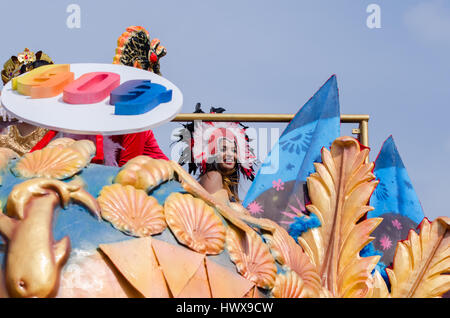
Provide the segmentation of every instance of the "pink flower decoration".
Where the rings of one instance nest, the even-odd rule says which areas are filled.
[[[258,214],[258,215],[264,212],[264,211],[262,207],[258,202],[254,201],[247,206],[247,208],[252,215]]]
[[[396,219],[392,221],[392,225],[399,230],[403,229],[402,228],[402,224]]]
[[[278,181],[275,181],[275,179],[272,183],[273,185],[274,186],[272,187],[276,189],[276,191],[284,190],[284,182],[281,181],[281,179],[278,179]]]
[[[383,249],[383,250],[387,250],[387,249],[391,248],[392,244],[392,242],[388,236],[384,235],[380,240],[381,245]]]
[[[306,209],[304,205],[301,202],[298,196],[296,194],[295,197],[298,207],[294,206],[295,205],[288,204],[288,209],[285,210],[287,211],[281,211],[281,215],[282,214],[286,216],[291,220],[285,221],[280,221],[280,223],[289,225],[293,223],[295,217],[300,217],[305,215],[306,213]],[[293,211],[291,213],[289,209]]]

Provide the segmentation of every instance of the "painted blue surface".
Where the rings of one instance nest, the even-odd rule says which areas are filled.
[[[91,250],[96,249],[99,244],[104,244],[122,241],[134,238],[115,229],[110,223],[103,220],[99,220],[88,211],[84,206],[75,203],[71,203],[64,209],[60,207],[56,209],[53,224],[53,234],[56,242],[65,236],[69,236],[71,243],[72,250],[76,249]],[[112,184],[115,176],[121,168],[94,164],[90,164],[74,177],[62,181],[69,182],[76,177],[80,178],[84,181],[86,190],[95,197],[97,198],[103,186]],[[14,186],[24,181],[25,179],[18,178],[11,172],[11,168],[15,165],[15,161],[12,161],[7,170],[2,174],[3,181],[0,187],[0,196],[3,212],[7,201],[8,196]],[[176,181],[168,181],[154,188],[149,194],[155,197],[160,204],[164,204],[167,196],[174,192],[185,192],[181,185]],[[163,233],[154,237],[176,244],[176,240],[168,228]],[[3,239],[1,240],[0,251],[0,263],[3,264],[5,248]]]
[[[284,131],[257,173],[254,181],[250,187],[242,204],[246,206],[252,202],[265,191],[273,188],[273,181],[279,180],[286,182],[294,180],[303,181],[314,171],[313,162],[321,162],[320,152],[323,147],[330,147],[332,142],[340,135],[340,111],[338,91],[336,76],[334,74],[298,112]]]
[[[159,84],[153,83],[149,80],[131,80],[122,84],[111,92],[110,104],[115,105],[115,115],[139,115],[147,112],[158,106],[159,104],[171,101],[172,97],[172,90],[167,90],[165,86]]]
[[[424,217],[424,213],[421,205],[396,146],[393,138],[391,135],[384,143],[376,160],[374,172],[376,178],[380,181],[370,199],[370,205],[376,209],[367,213],[369,218],[378,217],[386,213],[390,213],[399,214],[407,217],[417,224],[421,222]]]
[[[360,252],[359,255],[362,257],[367,257],[376,256],[374,255],[382,256],[383,254],[382,252],[374,248],[373,242],[371,242],[365,246],[364,247]],[[386,265],[380,260],[377,264],[372,272],[372,276],[373,275],[375,270],[376,270],[380,273],[390,291],[390,281],[386,271]]]
[[[97,249],[100,244],[105,244],[123,241],[136,238],[134,236],[128,235],[116,229],[108,222],[104,220],[99,220],[82,205],[75,203],[69,203],[65,210],[61,207],[56,208],[52,228],[55,242],[66,236],[70,238],[72,254],[77,250],[93,251]],[[76,178],[81,178],[85,184],[85,189],[92,195],[97,198],[102,188],[107,185],[111,185],[120,168],[94,164],[90,164],[74,177],[62,181],[69,182]],[[2,175],[3,181],[0,187],[0,195],[3,212],[7,201],[8,196],[14,186],[26,180],[18,178],[11,172],[11,168],[16,164],[13,160]],[[170,180],[150,190],[149,194],[156,198],[159,204],[163,205],[168,196],[172,193],[177,192],[186,193],[180,183],[174,180]],[[236,271],[235,266],[230,259],[228,254],[225,249],[220,255],[208,256],[212,260],[221,265]],[[171,244],[180,245],[170,229],[166,228],[162,233],[152,236],[153,238],[164,241]],[[6,246],[0,235],[0,266],[4,266]],[[223,223],[225,223],[223,217],[219,215]]]

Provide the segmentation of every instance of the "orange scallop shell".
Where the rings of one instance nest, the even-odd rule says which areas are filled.
[[[54,146],[56,147],[44,148],[41,150],[37,150],[31,153],[27,153],[18,161],[13,170],[17,175],[25,178],[40,177],[63,179],[73,176],[82,169],[86,165],[86,161],[82,154],[75,150],[67,147],[59,146]]]
[[[96,152],[96,147],[94,143],[90,140],[76,140],[66,137],[58,138],[51,141],[45,148],[63,147],[72,149],[79,152],[85,160],[85,165],[87,165],[95,154]]]
[[[57,138],[50,141],[45,148],[50,148],[58,146],[62,146],[66,147],[69,146],[75,142],[75,140],[71,138],[65,137],[61,137],[63,138]]]
[[[92,141],[88,140],[78,140],[68,146],[68,148],[70,148],[74,150],[79,152],[83,157],[85,160],[85,164],[87,165],[95,154],[96,152],[96,147],[94,143]]]
[[[277,270],[274,259],[270,252],[269,248],[255,232],[249,233],[238,233],[230,227],[227,230],[226,237],[227,249],[231,259],[235,264],[239,273],[247,279],[253,282],[259,287],[269,289],[274,286]]]
[[[131,185],[138,189],[142,189],[146,191],[164,182],[173,178],[174,177],[174,173],[173,169],[167,160],[160,159],[156,159],[146,156],[138,156],[128,161],[122,168],[117,175],[114,182],[124,185]]]
[[[145,191],[136,189],[129,185],[123,186],[119,184],[112,185],[103,187],[97,200],[100,206],[102,217],[113,225],[117,229],[128,234],[139,237],[143,237],[161,233],[166,227],[163,208],[154,197],[148,196]]]
[[[189,194],[173,193],[166,199],[164,206],[166,217],[166,221],[173,233],[181,244],[185,245],[197,252],[210,255],[219,254],[223,251],[225,242],[226,229],[221,219],[215,212],[213,208],[206,204],[203,200],[196,198]]]
[[[304,292],[304,285],[302,280],[299,275],[298,275],[293,271],[289,271],[284,274],[277,275],[274,286],[272,290],[272,296],[275,298],[302,298],[305,296],[303,290]]]

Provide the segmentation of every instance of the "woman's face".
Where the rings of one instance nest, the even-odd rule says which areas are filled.
[[[236,164],[237,159],[237,155],[236,146],[234,142],[225,138],[219,141],[218,150],[219,150],[218,155],[218,164],[221,169],[226,170],[230,170],[234,168]]]

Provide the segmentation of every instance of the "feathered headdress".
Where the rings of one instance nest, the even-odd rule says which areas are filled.
[[[160,69],[160,59],[167,54],[166,48],[160,44],[160,40],[156,38],[151,39],[148,31],[141,26],[129,26],[123,34],[118,38],[116,52],[113,60],[113,64],[121,64],[135,67],[153,72],[161,76]]]
[[[255,176],[254,166],[257,162],[256,158],[249,144],[250,140],[246,132],[247,127],[237,122],[215,122],[197,121],[183,124],[184,128],[175,136],[179,138],[178,142],[182,142],[187,145],[183,150],[179,162],[180,165],[188,164],[189,168],[189,173],[196,173],[198,169],[202,175],[207,172],[207,165],[213,162],[219,151],[218,147],[221,140],[226,139],[234,142],[236,146],[237,162],[237,170],[241,172],[243,176],[252,181]],[[211,107],[210,113],[221,113],[226,110],[223,108],[217,108]],[[204,113],[201,108],[201,104],[197,103],[194,113]]]
[[[25,73],[33,69],[43,65],[54,64],[50,57],[41,51],[35,53],[31,51],[26,47],[23,52],[18,54],[17,56],[12,56],[9,60],[5,62],[2,72],[1,72],[3,84],[5,84],[13,78],[17,76]]]

